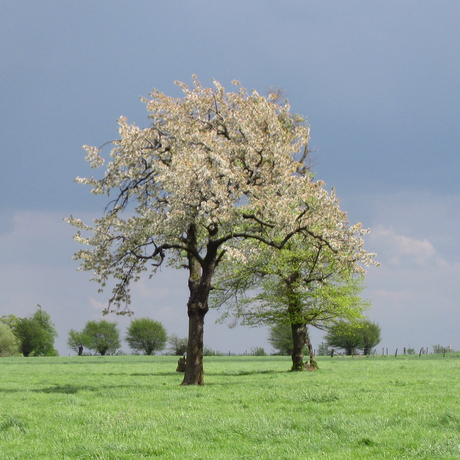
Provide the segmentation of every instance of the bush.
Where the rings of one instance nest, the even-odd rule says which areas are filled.
[[[179,338],[177,335],[173,334],[169,339],[168,343],[170,344],[170,348],[173,354],[177,356],[182,356],[186,353],[187,349],[188,342],[188,338]]]
[[[0,322],[0,357],[15,356],[20,355],[19,348],[16,337],[9,326]]]
[[[438,344],[437,345],[433,345],[433,353],[438,354],[446,352],[451,352],[453,351],[451,346],[447,346],[445,347]]]
[[[293,347],[293,342],[291,325],[288,323],[280,323],[274,325],[270,327],[268,341],[273,347],[278,355],[288,356],[292,355]]]
[[[365,355],[369,355],[373,347],[375,347],[381,340],[380,336],[381,330],[378,325],[367,320],[363,320],[354,322],[340,321],[330,327],[325,337],[327,344],[333,347],[338,347],[344,349],[347,355],[351,355],[355,353],[357,349],[362,349]]]
[[[42,310],[39,305],[39,308],[31,317],[18,319],[15,323],[13,331],[19,342],[20,350],[25,357],[30,356],[57,356],[58,352],[54,347],[54,341],[57,334],[49,314]]]
[[[163,325],[159,322],[149,318],[138,318],[131,321],[127,331],[126,341],[132,350],[141,351],[147,355],[151,355],[158,351],[164,350],[167,340],[167,332]]]
[[[83,346],[89,349],[95,351],[101,355],[111,354],[115,354],[121,346],[119,331],[116,323],[111,322],[104,320],[97,321],[88,321],[80,334],[82,335],[84,341]]]
[[[266,356],[266,353],[263,347],[254,347],[252,348],[251,349],[251,353],[249,353],[253,356]]]
[[[206,356],[223,356],[223,353],[219,351],[213,349],[207,346],[204,346],[203,351],[203,355]]]
[[[331,351],[329,348],[327,343],[323,342],[318,346],[316,353],[317,356],[325,356],[330,355]]]

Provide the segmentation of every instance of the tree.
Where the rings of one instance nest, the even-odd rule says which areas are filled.
[[[115,322],[111,322],[104,320],[93,320],[87,322],[84,328],[81,332],[84,342],[83,341],[83,346],[98,353],[103,356],[109,353],[114,353],[121,347],[119,331]]]
[[[78,332],[72,329],[69,332],[67,342],[67,346],[71,349],[78,353],[78,357],[83,355],[83,350],[85,345],[88,341],[88,339],[83,332]]]
[[[4,324],[5,324],[11,328],[11,330],[14,330],[15,327],[20,318],[12,314],[8,314],[10,315],[4,315],[0,317],[0,322]]]
[[[268,342],[277,350],[279,354],[287,356],[291,355],[293,350],[292,337],[292,332],[290,324],[286,323],[279,323],[271,326],[270,328]]]
[[[170,336],[168,341],[173,352],[175,356],[182,356],[186,353],[187,349],[188,342],[188,338],[181,338],[176,335],[177,334],[172,334],[174,335]]]
[[[141,351],[148,355],[152,355],[156,351],[160,351],[164,349],[167,341],[167,332],[163,325],[159,322],[149,318],[137,318],[130,322],[127,333],[126,340],[131,349]]]
[[[360,332],[362,336],[362,347],[364,355],[370,355],[373,348],[380,343],[381,339],[381,329],[379,325],[368,320],[360,321],[361,327]]]
[[[20,349],[25,357],[31,356],[56,356],[58,353],[54,346],[54,341],[57,334],[53,323],[49,314],[43,311],[39,305],[37,310],[31,317],[18,319],[15,324],[13,331],[18,339]]]
[[[365,355],[370,354],[371,349],[380,342],[380,328],[378,325],[367,320],[363,320],[354,322],[340,321],[330,327],[325,337],[326,342],[330,346],[343,348],[348,356],[354,354],[357,349],[362,349]]]
[[[355,354],[356,350],[362,347],[363,343],[362,340],[362,336],[359,331],[359,325],[344,321],[340,321],[328,328],[328,331],[324,338],[329,346],[343,348],[348,356]]]
[[[0,322],[0,357],[15,356],[20,354],[18,344],[15,336],[12,331],[10,327],[2,322]]]
[[[281,250],[295,234],[309,235],[320,240],[326,237],[323,231],[330,210],[334,210],[334,198],[327,193],[320,181],[315,182],[307,170],[306,161],[309,130],[303,123],[303,119],[290,113],[288,104],[277,104],[276,96],[262,97],[255,91],[249,93],[234,82],[239,88],[236,93],[226,93],[223,87],[215,81],[215,89],[205,88],[194,78],[194,88],[179,83],[184,93],[184,99],[173,99],[154,89],[149,100],[143,99],[150,113],[151,125],[143,130],[121,117],[119,121],[120,140],[116,140],[103,178],[76,178],[79,183],[91,185],[93,194],[105,194],[113,197],[104,215],[90,226],[71,216],[67,221],[79,229],[74,239],[90,248],[78,251],[75,258],[81,260],[81,268],[95,273],[95,279],[103,289],[110,277],[116,280],[107,311],[129,314],[130,284],[148,270],[151,276],[166,261],[170,266],[188,269],[189,299],[187,305],[189,327],[186,371],[182,385],[203,384],[203,345],[204,319],[209,309],[208,302],[215,272],[234,251],[234,244],[250,239],[259,242],[254,248],[269,246]],[[88,160],[94,168],[102,166],[105,161],[99,148],[85,146]]]
[[[362,236],[369,231],[361,228],[361,224],[349,225],[345,214],[340,210],[334,193],[331,194],[332,199],[326,212],[327,218],[320,223],[323,237],[318,238],[317,234],[298,234],[293,236],[282,249],[277,250],[267,247],[255,252],[250,241],[243,241],[239,248],[246,262],[242,265],[237,258],[229,261],[216,275],[212,300],[213,306],[226,308],[221,318],[235,318],[234,322],[241,319],[243,324],[250,325],[286,323],[290,325],[292,341],[292,370],[301,370],[305,368],[303,360],[303,349],[306,344],[309,350],[311,366],[316,367],[312,346],[308,335],[307,324],[322,329],[339,318],[355,319],[360,317],[369,304],[362,301],[360,296],[365,267],[375,263],[372,258],[376,255],[364,251]]]

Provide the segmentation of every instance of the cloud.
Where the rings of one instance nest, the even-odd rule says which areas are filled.
[[[424,265],[436,255],[436,251],[432,243],[425,238],[421,240],[403,235],[398,235],[392,228],[387,229],[380,225],[371,233],[370,241],[380,245],[382,254],[388,258],[390,263],[397,265],[401,264],[401,260],[404,256],[408,256],[418,264]]]

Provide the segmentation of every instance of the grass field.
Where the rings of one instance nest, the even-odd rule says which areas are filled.
[[[18,358],[0,358],[0,459],[138,459],[153,458],[176,459],[400,459],[412,458],[423,459],[460,458],[460,354],[449,354],[444,358],[440,355],[359,358],[319,357],[319,372],[289,373],[290,359],[285,357],[205,357],[205,387],[180,387],[182,374],[175,372],[177,357],[156,356]]]

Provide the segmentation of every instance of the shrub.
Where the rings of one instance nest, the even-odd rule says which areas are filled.
[[[329,348],[327,343],[323,342],[318,346],[316,353],[317,356],[325,356],[330,355],[331,351]]]
[[[169,339],[168,343],[170,344],[170,348],[173,354],[177,356],[182,356],[187,350],[188,340],[187,336],[186,338],[179,338],[177,335],[173,334]]]
[[[0,322],[0,357],[15,356],[20,355],[19,348],[17,340],[9,326]]]
[[[266,356],[266,353],[263,347],[253,347],[252,349],[251,347],[251,352],[250,354],[254,356]]]
[[[147,355],[151,355],[158,351],[164,350],[167,340],[167,332],[163,325],[159,322],[149,318],[139,318],[131,321],[127,331],[126,341],[132,350],[141,351]]]

